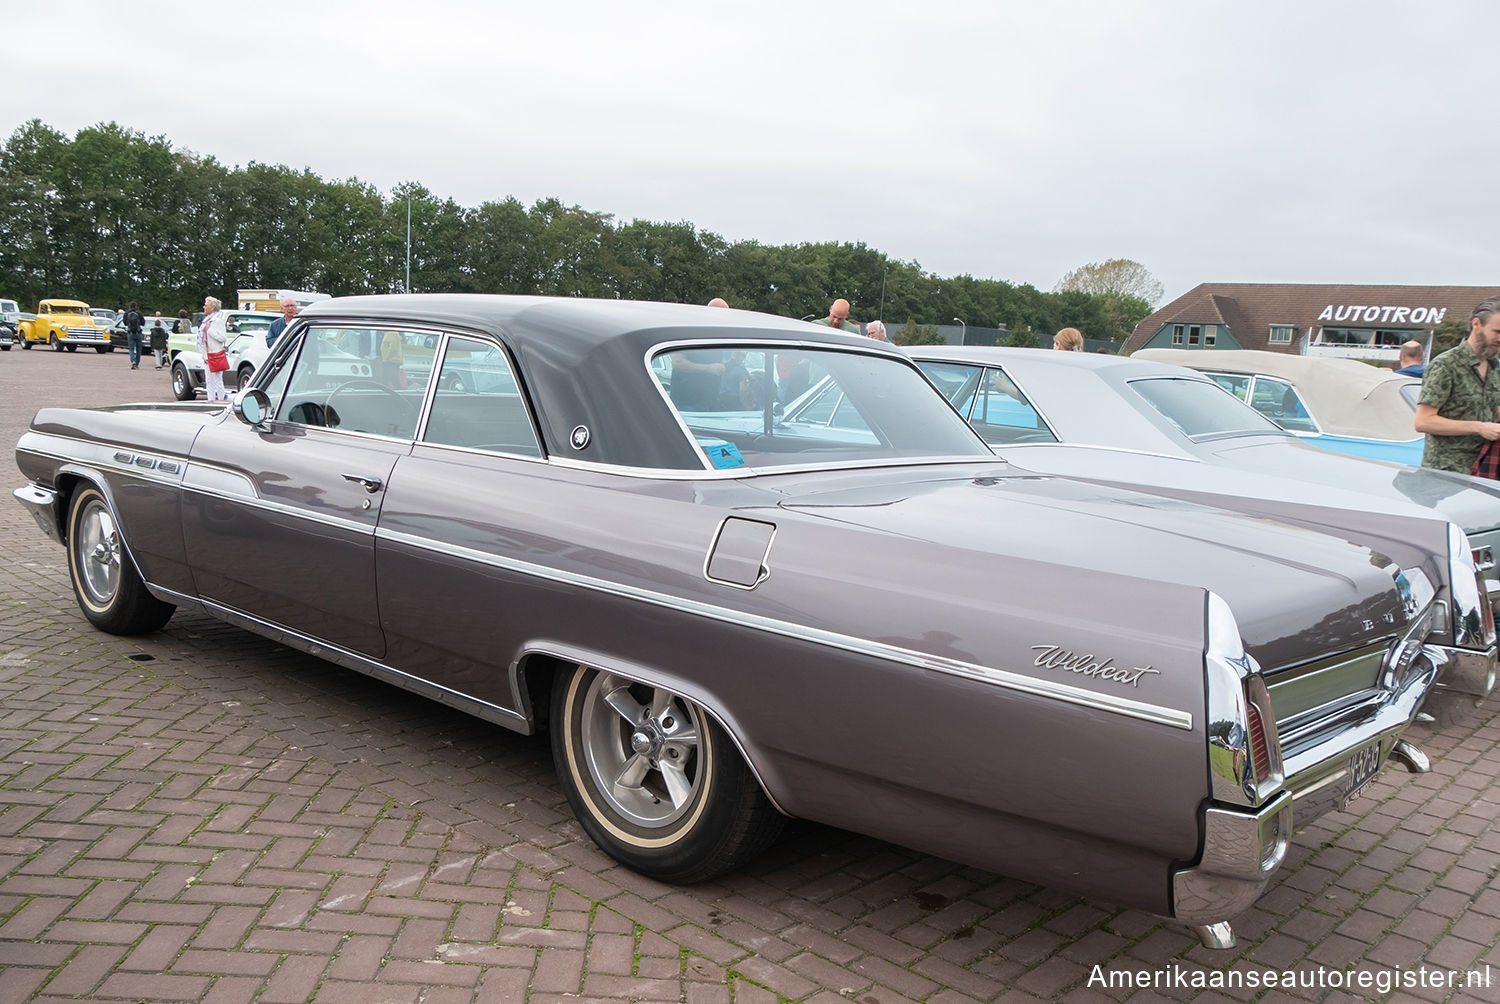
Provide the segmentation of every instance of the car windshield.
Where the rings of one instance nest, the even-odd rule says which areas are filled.
[[[1171,422],[1185,435],[1192,439],[1231,434],[1261,434],[1282,432],[1277,425],[1243,403],[1232,393],[1213,382],[1195,379],[1168,378],[1130,380],[1129,388]]]
[[[274,318],[255,315],[249,315],[229,314],[226,320],[226,332],[230,333],[243,332],[266,332]]]
[[[790,349],[746,345],[675,349],[652,358],[652,371],[710,466],[720,469],[935,456],[991,456],[985,446],[911,365],[899,360],[865,354],[801,347]]]

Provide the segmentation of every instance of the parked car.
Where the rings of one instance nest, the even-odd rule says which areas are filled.
[[[96,352],[103,353],[110,351],[107,331],[96,323],[88,305],[81,301],[54,298],[40,301],[34,318],[20,320],[17,333],[22,349],[29,349],[35,344],[47,345],[58,351],[74,351],[81,346],[93,347]]]
[[[225,330],[228,337],[243,333],[248,334],[259,333],[263,338],[272,321],[282,316],[279,312],[247,311],[228,309],[222,311],[225,315]],[[197,350],[197,329],[203,315],[195,312],[191,328],[183,333],[174,331],[168,336],[168,358],[174,362],[179,352]]]
[[[226,389],[241,389],[248,387],[254,374],[263,364],[270,351],[260,330],[232,336],[226,346],[229,368],[224,375]],[[179,400],[192,400],[205,389],[206,367],[203,356],[194,349],[180,352],[171,364],[172,393]],[[322,363],[323,371],[331,376],[336,374],[346,379],[372,378],[378,375],[379,363],[336,347],[330,346]]]
[[[1473,565],[1462,531],[1442,520],[1354,512],[1336,535],[1296,516],[1285,522],[1019,469],[996,458],[899,349],[769,315],[676,304],[496,296],[408,295],[335,299],[308,306],[229,407],[192,404],[42,409],[17,445],[18,498],[65,551],[79,609],[100,630],[129,635],[158,629],[179,605],[193,608],[523,733],[548,730],[561,787],[587,835],[620,863],[665,881],[699,881],[740,865],[774,838],[786,816],[814,819],[1019,877],[1178,918],[1214,945],[1232,941],[1227,922],[1259,897],[1286,854],[1290,829],[1352,799],[1393,752],[1419,767],[1419,752],[1399,743],[1437,675],[1432,642],[1450,617],[1494,633],[1481,603],[1443,587]],[[812,414],[791,423],[772,389],[782,364],[839,388],[842,424],[815,430]]]
[[[8,323],[0,321],[0,351],[9,351],[14,341],[15,335],[13,327]]]
[[[1293,503],[1330,512],[1323,522],[1336,529],[1345,510],[1436,516],[1464,529],[1492,609],[1500,607],[1500,574],[1492,557],[1500,550],[1500,485],[1484,479],[1326,452],[1285,431],[1234,397],[1208,376],[1183,367],[1131,357],[1007,348],[912,346],[908,353],[998,454],[1027,469],[1123,485],[1247,511],[1282,513],[1284,505]],[[1449,660],[1442,677],[1445,685],[1472,696],[1486,696],[1494,684],[1494,650],[1479,634],[1464,640],[1456,623],[1441,641]]]
[[[1288,431],[1325,450],[1420,467],[1425,439],[1414,431],[1415,410],[1421,387],[1421,378],[1396,375],[1393,371],[1352,359],[1294,355],[1256,350],[1197,351],[1180,349],[1142,349],[1133,358],[1186,366],[1206,373],[1227,390]]]

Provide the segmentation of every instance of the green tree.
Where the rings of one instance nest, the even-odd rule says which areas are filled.
[[[933,324],[918,324],[914,317],[909,317],[905,324],[890,338],[894,343],[900,345],[934,345],[945,344],[945,340],[942,336],[937,325]]]
[[[1431,330],[1432,346],[1428,362],[1433,357],[1456,346],[1459,342],[1468,339],[1471,319],[1457,315],[1447,318]]]
[[[1067,273],[1053,289],[1058,292],[1073,291],[1102,295],[1116,294],[1139,298],[1152,307],[1162,299],[1164,287],[1144,265],[1129,259],[1118,258],[1079,266]]]

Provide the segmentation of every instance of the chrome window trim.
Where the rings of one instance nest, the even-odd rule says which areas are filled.
[[[1174,728],[1192,730],[1194,719],[1193,713],[1099,693],[1010,671],[928,654],[896,646],[806,626],[655,591],[434,540],[384,528],[376,528],[377,539],[568,586],[589,590],[827,647],[986,683],[1019,692],[1087,707]]]
[[[820,342],[774,340],[752,337],[738,338],[725,335],[709,339],[677,339],[654,343],[643,353],[643,365],[660,398],[691,447],[702,459],[702,470],[716,477],[725,473],[713,467],[673,403],[667,390],[657,378],[651,364],[655,356],[669,351],[739,347],[752,347],[764,350],[787,351],[837,352],[860,355],[871,355],[860,347]],[[833,470],[847,467],[884,466],[886,460],[901,460],[911,464],[912,458],[885,458],[877,460],[826,463],[815,465],[779,465],[773,469],[748,467],[731,469],[736,477],[755,472],[788,472],[798,470]],[[931,381],[916,362],[903,353],[889,351],[873,353],[899,364],[903,362],[915,371],[921,379],[931,385]],[[990,446],[965,421],[964,425],[983,446]],[[661,469],[680,472],[687,469]]]
[[[1036,395],[1027,389],[1014,372],[1000,363],[986,363],[985,370],[998,370],[1017,387],[1026,398],[1026,402],[1035,412],[1039,420],[1043,422],[1048,432],[1054,437],[1055,443],[1061,443],[1065,441],[1057,431],[1057,427],[1048,416],[1040,404]],[[1054,444],[1037,444],[1041,445],[1056,445]]]
[[[888,459],[879,461],[857,460],[772,467],[745,467],[726,470],[711,470],[632,467],[565,457],[547,457],[547,462],[555,466],[595,473],[668,481],[731,480],[825,471],[924,466],[987,466],[997,464],[1009,466],[1004,459],[993,455],[977,457],[963,455]],[[1049,477],[1039,473],[1033,477]]]

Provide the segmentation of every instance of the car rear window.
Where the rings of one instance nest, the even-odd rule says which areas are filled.
[[[1227,434],[1270,433],[1282,431],[1278,426],[1241,401],[1230,391],[1211,381],[1179,378],[1152,378],[1129,381],[1130,389],[1176,426],[1183,434],[1193,439]]]

